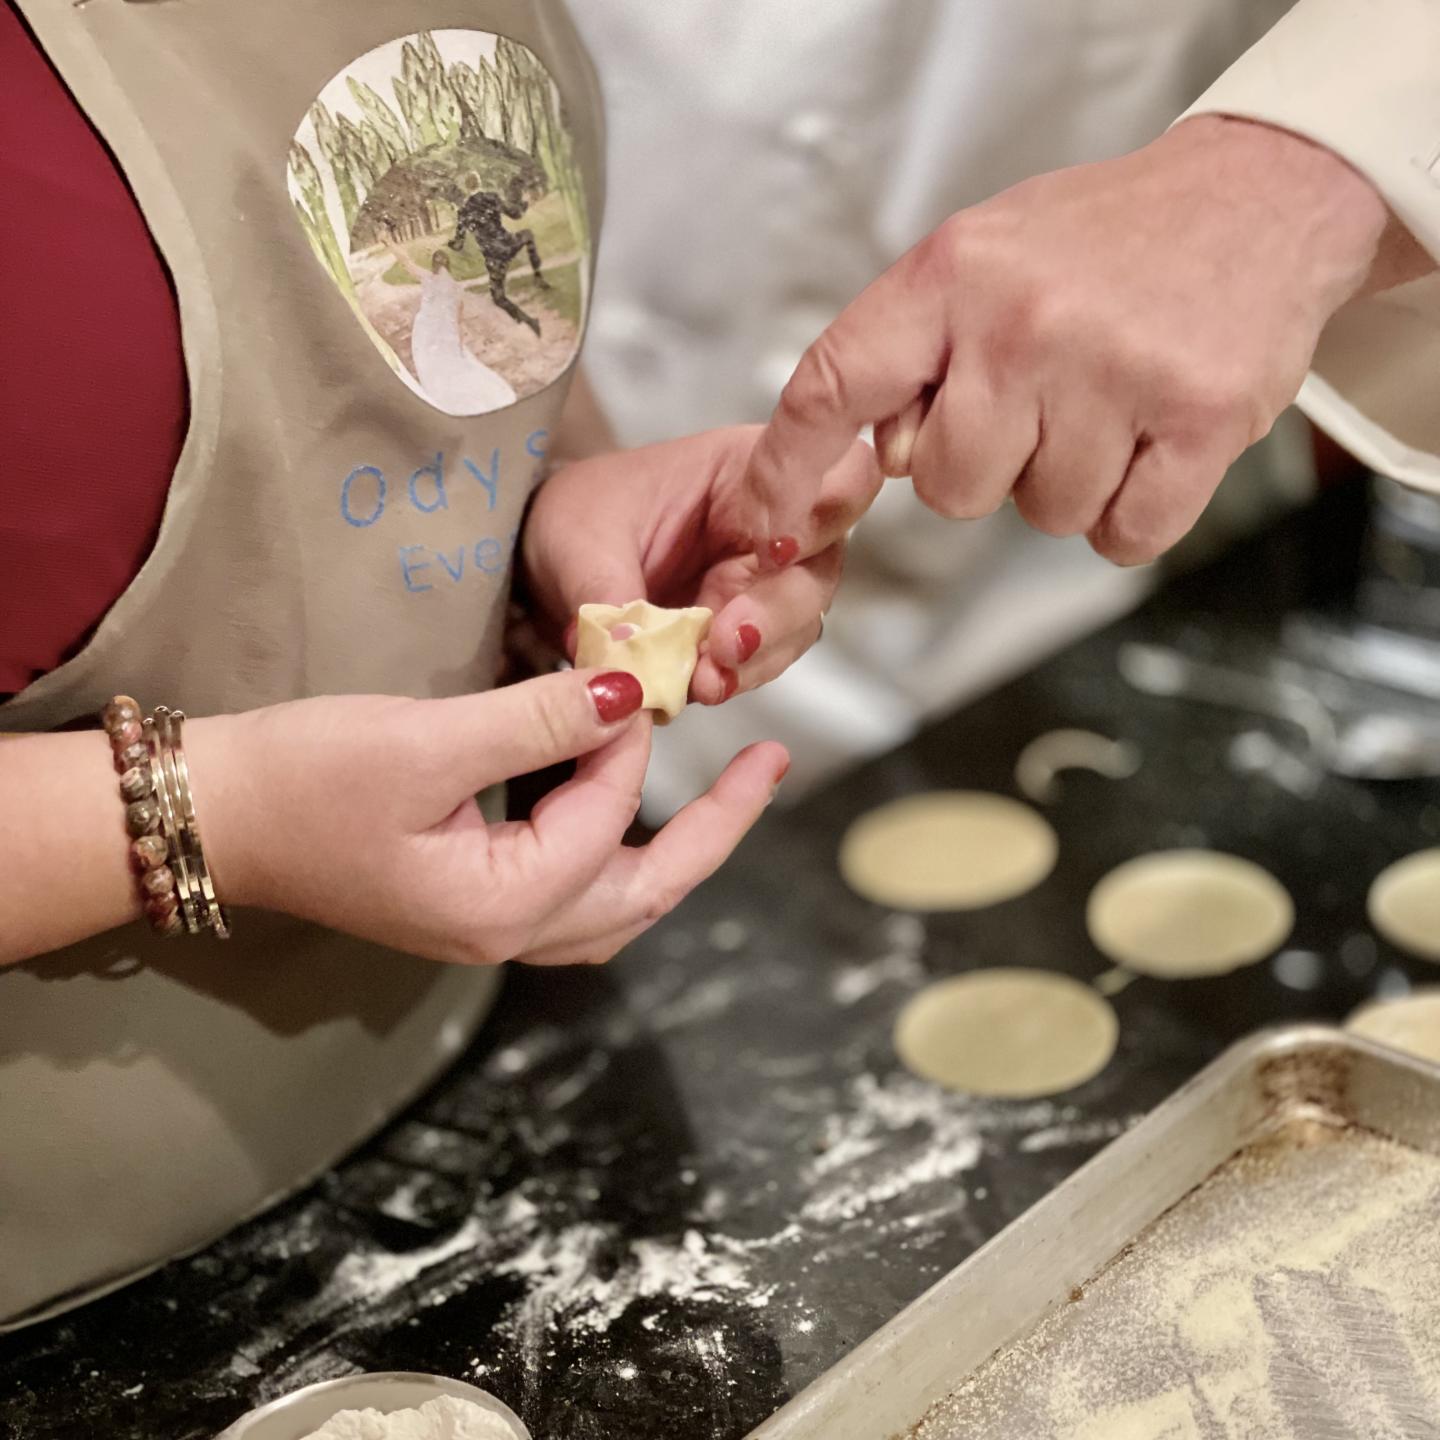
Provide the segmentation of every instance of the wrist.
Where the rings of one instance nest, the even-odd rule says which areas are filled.
[[[1198,167],[1215,203],[1233,205],[1241,222],[1258,230],[1269,228],[1291,260],[1297,261],[1325,318],[1365,286],[1391,216],[1384,199],[1370,181],[1337,153],[1297,133],[1244,117],[1211,114],[1188,117],[1161,138]],[[1257,246],[1265,243],[1263,234],[1249,237]]]

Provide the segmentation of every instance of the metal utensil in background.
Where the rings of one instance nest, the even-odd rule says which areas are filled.
[[[1440,701],[1440,643],[1414,635],[1365,624],[1343,625],[1317,615],[1301,614],[1288,617],[1283,625],[1283,642],[1288,652],[1353,681],[1379,686],[1427,701]]]
[[[1118,667],[1123,678],[1134,688],[1152,696],[1190,699],[1283,721],[1303,731],[1313,754],[1325,764],[1336,749],[1337,735],[1333,717],[1308,691],[1290,683],[1196,660],[1170,648],[1127,642],[1119,650]]]
[[[1358,618],[1376,627],[1440,641],[1440,497],[1376,477],[1371,483],[1371,503],[1355,598]]]
[[[1398,709],[1367,708],[1339,714],[1317,696],[1315,686],[1302,684],[1299,679],[1257,674],[1200,661],[1165,647],[1127,642],[1120,650],[1117,663],[1122,677],[1137,690],[1152,696],[1187,699],[1279,720],[1303,732],[1311,762],[1336,775],[1369,780],[1440,777],[1440,725]]]

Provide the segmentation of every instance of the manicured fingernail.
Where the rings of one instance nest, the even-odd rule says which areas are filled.
[[[776,568],[783,568],[794,562],[799,552],[799,543],[793,536],[783,536],[770,541],[767,548],[770,561]]]
[[[610,671],[595,677],[587,685],[601,722],[605,724],[614,724],[635,714],[641,707],[644,697],[642,684],[635,676],[623,671]]]
[[[722,666],[716,666],[717,670],[720,676],[722,684],[722,700],[729,700],[736,692],[738,688],[738,676],[735,671]]]
[[[761,646],[761,634],[756,626],[747,622],[738,627],[736,633],[737,651],[740,662],[744,663],[751,659]]]
[[[778,793],[781,784],[791,768],[791,762],[788,757],[772,782],[770,798],[772,802]]]

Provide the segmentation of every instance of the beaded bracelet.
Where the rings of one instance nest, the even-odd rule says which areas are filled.
[[[162,826],[161,804],[153,776],[150,747],[146,742],[139,704],[129,696],[117,695],[103,708],[101,720],[112,747],[116,771],[120,772],[119,792],[126,805],[125,820],[130,840],[130,863],[137,876],[146,918],[157,935],[176,936],[185,928],[179,912],[175,875],[169,863],[171,847],[158,832]]]
[[[229,938],[228,918],[217,897],[202,850],[182,741],[183,713],[158,706],[153,716],[142,719],[138,703],[129,696],[117,695],[103,708],[102,723],[111,743],[126,809],[126,828],[131,837],[130,859],[137,876],[147,919],[155,933],[167,937],[210,929],[220,938]]]

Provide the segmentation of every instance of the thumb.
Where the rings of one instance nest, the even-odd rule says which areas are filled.
[[[578,611],[582,605],[593,603],[622,606],[634,600],[648,598],[647,586],[633,533],[597,531],[588,525],[583,531],[566,533],[552,549],[548,562],[555,591],[552,614],[564,615],[563,648],[567,658],[574,659]]]
[[[425,746],[435,758],[433,805],[436,821],[465,798],[497,783],[582,756],[609,743],[633,723],[643,704],[642,682],[624,671],[566,670],[482,694],[420,702],[424,721],[420,734],[409,738]]]
[[[597,517],[587,517],[587,524],[552,533],[547,561],[557,599],[572,618],[582,603],[599,603],[621,605],[646,596],[646,585],[634,516],[616,516],[611,523]]]
[[[605,556],[595,558],[594,563],[569,575],[564,588],[564,608],[568,618],[563,634],[563,651],[573,663],[576,655],[579,608],[586,604],[601,604],[621,607],[635,600],[648,598],[647,585],[637,559],[628,563],[625,557]]]

